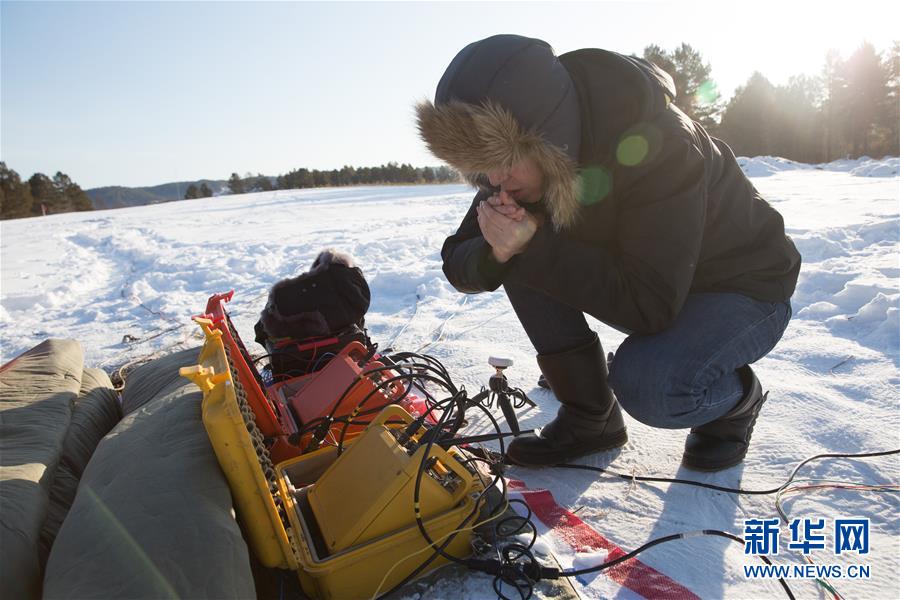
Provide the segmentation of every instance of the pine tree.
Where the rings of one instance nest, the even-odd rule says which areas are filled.
[[[330,175],[327,171],[313,170],[312,173],[313,183],[313,187],[323,187],[331,185]]]
[[[235,172],[230,177],[227,184],[232,195],[233,194],[241,194],[245,193],[244,184],[242,180],[239,175]]]
[[[34,215],[49,214],[60,211],[54,209],[60,204],[57,191],[52,179],[42,173],[35,173],[28,181],[33,201],[31,211]]]
[[[213,193],[205,181],[201,186],[199,194],[201,198],[213,197]]]
[[[887,96],[885,100],[883,119],[886,125],[887,141],[885,150],[887,154],[895,156],[900,155],[900,42],[896,41],[892,45],[891,50],[885,53],[885,69],[888,74]]]
[[[721,111],[721,98],[711,77],[711,66],[703,60],[702,55],[688,44],[683,43],[671,53],[656,45],[647,46],[643,52],[643,58],[657,65],[669,74],[675,83],[676,95],[674,102],[685,114],[709,128],[716,126],[715,118]]]
[[[446,165],[441,165],[436,171],[436,177],[437,181],[444,183],[453,182],[457,182],[461,180],[461,178],[457,172]]]
[[[824,98],[821,106],[824,138],[823,160],[828,162],[840,156],[845,152],[842,142],[844,131],[844,116],[846,109],[846,85],[844,64],[837,50],[832,50],[827,51],[821,78],[823,86]]]
[[[417,174],[415,169],[409,164],[405,163],[400,166],[399,171],[399,181],[403,183],[415,183],[417,180]]]
[[[357,176],[357,172],[355,168],[348,165],[344,165],[340,171],[339,175],[340,185],[352,185],[360,183]]]
[[[67,198],[72,209],[76,211],[87,211],[94,210],[93,203],[87,194],[82,189],[79,185],[73,182],[69,181],[63,190],[63,192]],[[65,179],[69,179],[67,175]]]
[[[22,182],[18,173],[6,166],[5,162],[0,162],[0,219],[18,218],[30,216],[33,202],[30,187],[27,183]]]
[[[71,200],[66,191],[72,183],[70,178],[65,174],[58,171],[53,178],[53,186],[55,189],[54,197],[55,201],[52,212],[57,213],[61,213],[70,212],[74,210]]]
[[[719,131],[722,139],[732,146],[736,154],[747,156],[765,155],[771,153],[771,134],[775,112],[775,90],[771,83],[759,72],[754,72],[746,84],[738,89],[724,111]]]
[[[187,189],[185,193],[184,199],[195,199],[200,197],[198,189],[195,184],[190,184]]]
[[[258,173],[256,179],[255,178],[256,183],[254,187],[261,191],[272,191],[273,187],[272,183],[269,177]]]
[[[791,77],[787,85],[776,87],[774,91],[774,111],[770,128],[771,144],[768,153],[804,162],[818,162],[822,160],[820,135],[822,124],[821,116],[817,107],[821,102],[822,89],[820,81],[816,78],[801,75]]]
[[[888,82],[890,76],[872,44],[866,42],[849,57],[844,66],[847,84],[847,115],[849,127],[849,137],[854,155],[869,154],[878,147],[879,128],[884,127],[884,105],[888,96]]]

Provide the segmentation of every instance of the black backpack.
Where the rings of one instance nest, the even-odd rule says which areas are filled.
[[[277,379],[307,374],[321,369],[331,357],[352,341],[358,341],[371,349],[371,342],[366,334],[364,317],[370,303],[370,291],[361,269],[356,267],[351,256],[329,249],[320,253],[309,271],[296,277],[283,280],[275,284],[270,291],[268,301],[255,327],[256,341],[265,347],[270,359],[273,374]]]

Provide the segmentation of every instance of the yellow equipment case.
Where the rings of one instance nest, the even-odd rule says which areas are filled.
[[[336,552],[365,542],[402,528],[410,523],[410,515],[417,511],[413,495],[417,472],[425,456],[426,446],[419,446],[411,455],[396,437],[403,430],[387,427],[386,422],[391,419],[408,426],[413,420],[400,406],[387,406],[332,466],[310,488],[308,499],[329,552]],[[474,485],[474,477],[456,457],[458,452],[453,448],[449,451],[433,446],[429,453],[430,459],[421,480],[418,512],[425,519],[444,513],[459,505]],[[365,490],[364,494],[348,493],[351,489]]]
[[[374,463],[368,453],[392,435],[389,430],[398,432],[413,420],[400,406],[388,406],[362,434],[350,441],[346,452],[338,456],[336,447],[328,447],[278,464],[278,481],[298,551],[299,575],[303,591],[311,596],[331,599],[364,598],[389,590],[431,556],[432,550],[413,520],[412,488],[394,460]],[[454,482],[452,494],[433,489],[422,495],[421,503],[436,502],[423,524],[430,538],[440,546],[451,534],[457,534],[444,550],[453,556],[464,557],[471,554],[471,532],[478,516],[477,500],[485,487],[479,475],[464,468],[461,453],[452,448],[434,461],[434,471],[423,479],[439,474],[445,465],[456,465],[443,477]],[[344,532],[345,544],[334,544],[330,532]],[[423,573],[445,564],[448,560],[438,556]],[[328,482],[323,493],[316,494],[322,482]],[[385,424],[388,419],[401,422],[401,426]],[[331,502],[323,512],[322,501]],[[390,495],[399,488],[402,493]]]
[[[286,529],[286,519],[278,493],[275,468],[272,463],[262,435],[256,427],[252,409],[243,402],[239,403],[222,339],[222,332],[214,328],[211,320],[203,318],[194,318],[206,337],[196,366],[181,368],[180,374],[194,382],[203,391],[202,420],[220,465],[229,483],[237,509],[246,525],[250,546],[263,566],[286,569],[297,569],[297,564]]]
[[[369,598],[392,588],[433,555],[434,549],[424,538],[413,517],[418,513],[431,540],[438,546],[453,536],[444,551],[456,557],[471,555],[471,532],[478,519],[479,501],[488,479],[476,470],[461,449],[432,446],[426,459],[424,445],[410,453],[402,446],[399,433],[414,420],[401,406],[388,405],[362,433],[349,435],[341,454],[336,446],[326,446],[273,466],[261,432],[256,428],[252,409],[240,401],[240,382],[233,381],[221,334],[209,319],[195,318],[206,338],[197,365],[181,369],[181,374],[196,383],[203,391],[202,420],[228,481],[252,548],[261,563],[268,567],[296,570],[304,593],[321,598]],[[413,492],[417,471],[422,468],[419,505],[413,505]],[[448,561],[440,555],[429,563],[420,576]]]

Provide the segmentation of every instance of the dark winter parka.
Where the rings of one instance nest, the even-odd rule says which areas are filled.
[[[558,57],[573,82],[579,105],[581,136],[577,161],[544,140],[538,132],[524,129],[510,113],[494,102],[419,104],[419,130],[432,152],[458,169],[474,183],[489,169],[510,166],[525,156],[533,158],[544,172],[545,188],[542,204],[548,217],[523,252],[505,264],[495,262],[478,226],[475,207],[494,191],[479,191],[456,233],[447,239],[442,250],[444,273],[457,290],[469,293],[496,290],[502,283],[515,283],[536,289],[618,328],[642,334],[664,330],[678,314],[689,292],[737,292],[765,302],[787,301],[795,290],[801,256],[785,233],[782,216],[763,200],[739,167],[730,148],[683,114],[672,102],[675,95],[671,77],[646,61],[598,49],[583,49]]]

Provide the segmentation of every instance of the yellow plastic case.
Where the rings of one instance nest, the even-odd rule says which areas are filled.
[[[473,486],[473,475],[455,457],[455,450],[447,451],[437,446],[430,447],[428,466],[421,479],[419,504],[414,504],[414,490],[418,469],[424,458],[426,446],[419,446],[411,456],[398,442],[395,436],[398,429],[386,426],[387,421],[409,425],[414,419],[400,406],[386,406],[358,437],[352,447],[347,449],[320,477],[308,492],[308,499],[329,551],[337,552],[407,526],[414,521],[414,510],[425,519],[447,511],[459,504]],[[365,493],[347,493],[352,489],[365,490]]]
[[[354,544],[343,548],[329,548],[310,505],[310,492],[319,481],[326,482],[319,500],[342,502],[338,511],[322,511],[323,522],[340,523],[340,510],[358,511],[375,502],[371,489],[366,489],[357,462],[374,468],[373,460],[356,460],[367,456],[364,448],[354,454],[355,446],[369,430],[347,437],[344,466],[325,476],[338,462],[337,448],[328,447],[282,462],[275,467],[274,486],[266,478],[238,403],[220,331],[208,319],[195,318],[206,338],[196,366],[182,368],[180,374],[195,382],[203,392],[202,419],[218,460],[226,476],[254,553],[264,566],[296,570],[304,592],[313,597],[331,599],[369,598],[392,588],[434,553],[412,518],[412,488],[421,455],[390,458],[383,442],[386,428],[405,427],[413,418],[399,406],[388,406],[375,420],[370,436],[394,467],[394,472],[378,471],[386,478],[380,485],[381,510],[372,510],[354,526],[344,529],[344,537]],[[454,447],[447,451],[432,446],[433,467],[439,475],[452,473],[453,485],[447,490],[423,483],[421,497],[425,529],[438,545],[458,530],[444,551],[461,558],[471,554],[471,529],[481,515],[475,514],[476,500],[490,477],[467,470],[460,461],[465,456]],[[438,556],[420,576],[448,562]],[[359,527],[367,521],[378,521],[377,527]]]
[[[386,593],[434,553],[414,523],[400,529],[331,554],[322,540],[317,544],[315,538],[320,535],[309,504],[309,491],[316,486],[308,484],[319,478],[337,457],[336,448],[328,447],[278,464],[278,480],[297,551],[297,557],[300,567],[298,574],[304,593],[312,597],[333,600],[371,598],[377,593]],[[425,530],[439,546],[453,531],[460,530],[444,550],[453,556],[464,557],[471,554],[471,529],[481,515],[474,513],[476,499],[483,490],[482,480],[476,476],[474,484],[455,506],[424,521]],[[447,563],[448,559],[438,556],[420,575],[425,574]],[[351,448],[358,442],[356,437]]]
[[[180,374],[194,382],[203,392],[202,419],[222,470],[227,478],[239,512],[246,525],[250,543],[260,562],[267,567],[290,569],[298,568],[284,525],[262,469],[235,395],[235,390],[221,337],[223,333],[213,328],[211,320],[195,317],[206,338],[198,360],[198,365],[181,368]]]

